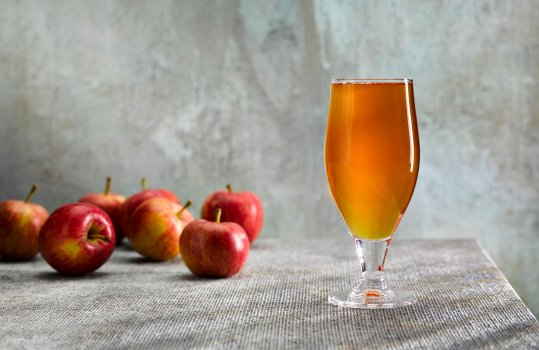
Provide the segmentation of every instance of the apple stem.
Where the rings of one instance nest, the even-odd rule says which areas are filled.
[[[143,192],[144,191],[147,189],[147,181],[146,177],[142,177],[141,182]]]
[[[181,219],[181,215],[187,208],[191,206],[192,203],[189,199],[182,208],[176,215],[178,218],[179,219]]]
[[[216,217],[215,221],[216,223],[220,223],[222,211],[221,208],[217,208],[215,211],[215,219]]]
[[[109,194],[110,193],[111,183],[111,178],[109,175],[106,179],[106,185],[104,193],[105,196]]]
[[[30,200],[34,193],[38,190],[38,186],[37,184],[33,184],[31,189],[27,196],[26,197],[24,201],[24,203],[29,203]]]
[[[227,189],[229,193],[233,192],[233,189],[231,184],[226,184],[226,189]]]

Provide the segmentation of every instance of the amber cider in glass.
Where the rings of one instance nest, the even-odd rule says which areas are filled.
[[[325,143],[325,163],[328,180],[332,195],[352,235],[358,239],[379,240],[391,237],[407,207],[412,196],[418,175],[419,163],[419,140],[413,94],[413,85],[411,80],[405,79],[401,81],[334,80],[331,85],[330,101]]]

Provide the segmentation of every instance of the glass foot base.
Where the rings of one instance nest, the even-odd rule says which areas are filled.
[[[354,308],[376,309],[379,308],[395,308],[415,304],[417,299],[413,293],[404,291],[396,291],[386,290],[382,291],[374,290],[363,290],[359,292],[355,290],[350,291],[345,291],[337,293],[328,297],[328,303],[343,307]]]

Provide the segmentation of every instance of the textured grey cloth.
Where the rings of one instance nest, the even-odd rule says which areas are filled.
[[[417,305],[391,310],[369,310],[343,309],[327,303],[327,294],[352,287],[358,280],[358,263],[351,240],[300,240],[260,239],[252,247],[248,261],[242,272],[233,278],[218,280],[199,279],[191,275],[180,259],[165,263],[148,262],[127,248],[117,249],[110,261],[94,274],[81,278],[66,278],[58,275],[40,259],[27,263],[0,263],[0,348],[141,348],[370,348],[374,349],[501,348],[539,348],[539,324],[516,294],[498,269],[473,240],[440,240],[398,241],[393,243],[386,266],[391,285],[396,288],[416,291],[419,299]]]

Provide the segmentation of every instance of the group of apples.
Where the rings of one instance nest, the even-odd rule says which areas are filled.
[[[251,243],[257,238],[263,223],[263,208],[260,200],[253,192],[234,192],[229,184],[226,190],[220,190],[207,197],[202,206],[200,219],[196,220],[188,210],[190,201],[182,205],[175,194],[165,189],[147,189],[146,178],[142,178],[142,190],[128,198],[110,191],[111,180],[109,176],[104,193],[90,193],[80,198],[78,202],[63,205],[50,214],[41,206],[29,201],[38,188],[35,184],[24,201],[12,200],[0,202],[0,256],[5,260],[29,260],[39,252],[45,261],[63,275],[82,275],[95,271],[109,259],[116,245],[120,245],[125,235],[136,252],[152,260],[163,261],[174,258],[180,254],[189,270],[196,275],[206,277],[229,277],[239,272],[245,263]]]

